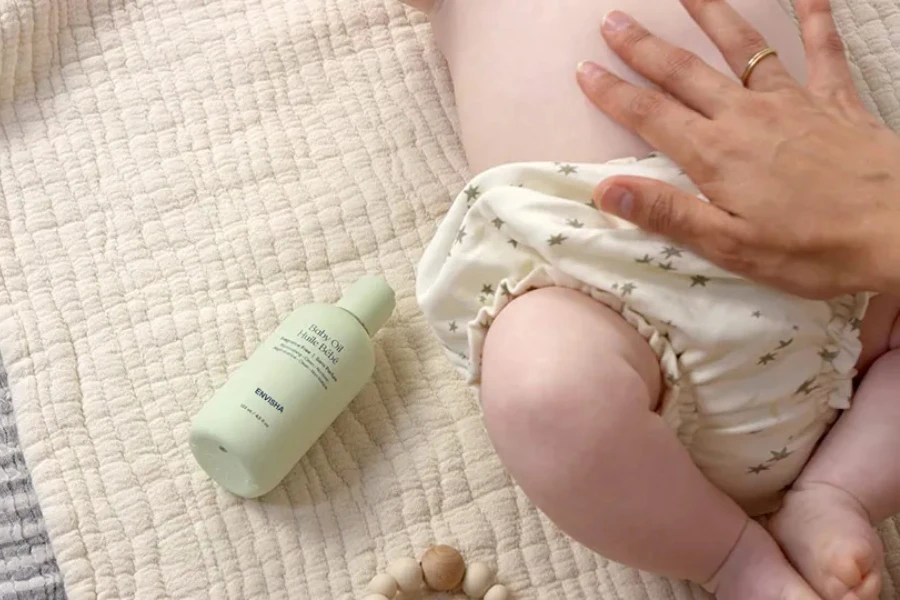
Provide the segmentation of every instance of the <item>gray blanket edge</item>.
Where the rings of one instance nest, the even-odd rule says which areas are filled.
[[[19,441],[5,367],[0,357],[0,600],[26,600],[65,599],[63,580],[52,549],[43,517]]]

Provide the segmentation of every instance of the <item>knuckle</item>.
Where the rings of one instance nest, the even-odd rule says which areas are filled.
[[[677,49],[668,54],[664,62],[663,73],[659,82],[664,88],[677,87],[683,82],[691,77],[701,66],[702,61],[694,54],[685,50]]]
[[[752,100],[742,105],[741,110],[743,118],[759,126],[766,126],[783,123],[784,115],[784,106],[796,106],[800,99],[791,92],[784,92],[778,90],[753,96]]]
[[[610,104],[615,96],[625,87],[625,83],[608,73],[605,73],[592,79],[590,83],[589,94],[592,100],[602,105]]]
[[[710,260],[728,271],[745,274],[757,271],[757,265],[749,258],[748,247],[742,236],[732,231],[724,232],[711,233],[708,250]]]
[[[642,27],[633,24],[622,38],[618,49],[624,58],[633,58],[647,42],[652,40],[652,34],[647,30]]]
[[[854,116],[861,114],[866,117],[871,117],[866,110],[863,102],[855,88],[849,87],[839,87],[829,91],[827,95],[833,105],[841,109],[845,114]]]
[[[797,0],[796,7],[801,18],[820,13],[824,13],[831,14],[831,4],[830,0]]]
[[[696,11],[701,10],[707,7],[721,4],[723,0],[682,0],[687,5],[689,9]]]
[[[777,112],[783,112],[786,107],[807,106],[810,102],[810,95],[807,89],[800,87],[784,87],[759,96],[764,100],[766,109]]]
[[[733,37],[732,50],[734,53],[749,57],[755,54],[766,47],[766,41],[760,33],[751,27],[746,25],[738,28]]]
[[[682,216],[678,211],[671,192],[661,192],[653,195],[646,203],[645,227],[652,232],[662,233],[673,232],[682,224]]]
[[[717,131],[714,131],[708,134],[700,134],[696,136],[696,143],[693,150],[696,156],[696,161],[699,165],[703,165],[711,168],[720,166],[723,162],[734,153],[733,139]]]
[[[835,54],[844,55],[844,42],[837,30],[830,27],[825,29],[815,36],[813,43],[816,48],[823,52],[830,54]]]
[[[636,125],[642,125],[651,120],[662,112],[665,101],[665,97],[660,93],[648,90],[639,90],[633,95],[630,105],[630,112]]]

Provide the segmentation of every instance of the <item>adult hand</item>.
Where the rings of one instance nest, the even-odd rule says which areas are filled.
[[[612,178],[597,188],[596,201],[601,207],[645,229],[669,237],[728,270],[802,296],[823,298],[856,291],[900,292],[900,138],[869,115],[855,90],[828,0],[796,0],[808,62],[809,82],[805,88],[790,76],[775,55],[761,60],[745,88],[687,51],[669,45],[620,12],[609,13],[602,29],[609,46],[634,70],[659,86],[659,90],[633,86],[590,62],[579,65],[578,82],[598,108],[680,164],[710,203],[654,180],[629,177]],[[752,57],[768,46],[759,33],[724,0],[681,0],[688,12],[714,42],[736,74],[740,77]]]

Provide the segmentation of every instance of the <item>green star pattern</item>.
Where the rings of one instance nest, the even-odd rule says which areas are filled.
[[[639,264],[652,264],[653,259],[652,258],[649,254],[644,254],[646,255],[642,258],[635,259],[635,262]]]
[[[468,186],[464,191],[468,203],[478,199],[481,194],[480,188],[477,186]]]
[[[634,283],[626,283],[621,286],[621,293],[623,297],[631,295],[637,287]]]
[[[748,474],[759,474],[762,472],[767,471],[771,468],[765,464],[761,464],[754,467],[750,467],[748,470]]]
[[[571,175],[577,173],[577,167],[569,164],[559,164],[558,167],[558,172],[566,176]]]
[[[795,396],[801,393],[808,395],[812,393],[819,386],[814,385],[816,381],[817,377],[813,376],[805,381],[799,386],[795,392]]]
[[[503,220],[498,217],[493,220],[492,223],[497,229],[500,229],[505,223]]]
[[[768,353],[759,358],[758,365],[764,366],[770,363],[775,361],[777,357],[774,353]]]
[[[563,245],[561,244],[568,238],[562,234],[558,234],[550,237],[546,242],[551,246]]]
[[[762,316],[762,315],[761,311],[756,311],[752,313],[752,316],[755,318],[761,318]]]
[[[493,295],[494,293],[494,289],[492,285],[490,284],[484,284],[480,293],[488,295]]]
[[[824,348],[819,352],[819,357],[825,361],[831,363],[839,356],[839,352],[835,351],[830,351]]]
[[[458,326],[456,322],[457,321],[451,321],[449,325],[449,328],[450,332],[455,332],[458,330]]]
[[[696,275],[691,277],[692,282],[690,287],[694,287],[699,286],[706,287],[709,282],[711,281],[710,278],[702,275]]]
[[[566,222],[568,226],[578,229],[582,228],[584,225],[584,223],[576,219],[568,219]]]
[[[509,239],[507,243],[511,245],[514,249],[518,247],[518,243],[517,241],[513,239]]]
[[[793,453],[785,447],[780,450],[776,451],[771,451],[772,456],[769,460],[769,462],[778,462],[787,458]]]
[[[666,271],[674,271],[675,269],[671,262],[668,262],[664,263],[660,263],[659,266],[660,269]]]
[[[512,295],[507,284],[505,283],[501,283],[500,287],[500,291],[503,296],[505,297],[509,297]]]
[[[462,243],[467,234],[464,227],[462,227],[458,232],[456,238],[456,242],[458,243]]]
[[[786,348],[791,345],[794,341],[794,338],[789,338],[791,339],[779,341],[778,350],[781,350]]]
[[[861,320],[857,318],[853,318],[850,322],[851,327],[853,331],[857,331],[861,329],[862,324]]]
[[[682,257],[683,251],[673,246],[666,246],[661,253],[667,258]]]

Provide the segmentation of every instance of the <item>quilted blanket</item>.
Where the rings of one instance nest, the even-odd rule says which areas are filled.
[[[20,437],[69,598],[354,598],[391,559],[418,554],[435,541],[456,545],[471,559],[491,563],[517,598],[689,599],[703,597],[698,589],[613,565],[570,542],[535,510],[510,480],[491,451],[474,401],[446,362],[417,309],[413,294],[413,267],[449,202],[468,175],[459,143],[449,79],[423,18],[390,0],[0,0],[0,352],[6,362]],[[310,301],[334,301],[342,288],[364,272],[383,274],[398,292],[398,310],[378,339],[375,378],[277,490],[259,501],[242,501],[213,484],[194,463],[187,446],[189,418],[292,308]],[[835,0],[866,99],[894,128],[900,128],[900,11],[893,0]],[[900,586],[900,534],[895,523],[884,526],[890,576],[884,598],[897,597]]]

